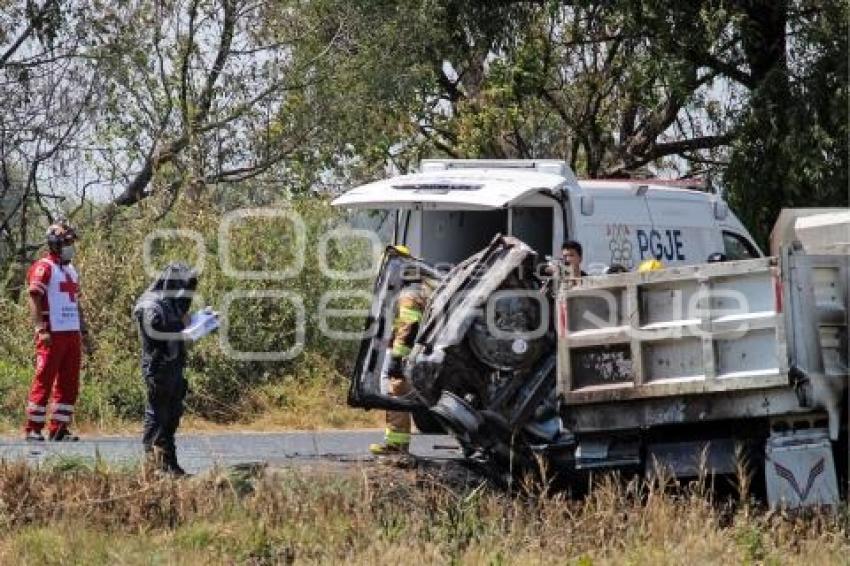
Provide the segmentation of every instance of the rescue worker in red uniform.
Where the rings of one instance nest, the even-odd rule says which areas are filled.
[[[31,264],[27,277],[30,317],[35,330],[36,360],[35,374],[28,399],[25,433],[26,441],[44,441],[42,431],[48,420],[48,401],[51,401],[47,440],[56,441],[78,441],[78,437],[71,432],[70,427],[79,390],[79,377],[81,361],[81,348],[84,344],[87,351],[91,349],[87,328],[79,302],[80,296],[79,276],[71,262],[74,256],[76,236],[74,229],[64,220],[50,226],[47,231],[48,254]]]
[[[411,391],[411,386],[403,372],[404,361],[410,353],[415,342],[427,302],[433,290],[434,282],[418,275],[405,277],[408,282],[399,295],[396,317],[394,321],[390,352],[390,359],[387,375],[389,396],[402,397]],[[374,455],[403,454],[408,453],[411,436],[411,417],[408,411],[387,411],[384,443],[370,444],[369,449]],[[408,253],[405,246],[396,246],[404,253]]]

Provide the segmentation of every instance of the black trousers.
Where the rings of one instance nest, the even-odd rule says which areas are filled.
[[[168,454],[175,454],[175,436],[183,411],[183,404],[187,391],[187,383],[183,375],[183,365],[179,367],[163,367],[156,374],[145,379],[147,387],[147,400],[144,416],[143,443],[146,451],[150,451],[155,447],[164,451]]]

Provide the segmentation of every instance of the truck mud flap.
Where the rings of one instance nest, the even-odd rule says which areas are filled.
[[[836,505],[839,501],[839,491],[832,447],[827,429],[813,429],[772,435],[768,440],[765,450],[766,459],[765,470],[768,501],[771,507],[787,507],[792,508],[822,505]]]

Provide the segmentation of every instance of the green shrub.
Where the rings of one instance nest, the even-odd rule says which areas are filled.
[[[26,401],[33,372],[33,368],[16,364],[11,360],[0,358],[0,423],[5,427],[16,427],[21,425],[25,409]]]
[[[79,221],[81,236],[75,263],[81,275],[85,311],[97,344],[97,352],[87,360],[81,376],[82,387],[78,417],[101,423],[116,419],[139,419],[142,413],[144,394],[138,367],[139,339],[131,314],[136,299],[152,281],[143,266],[143,242],[156,229],[190,229],[202,235],[205,259],[198,291],[207,303],[219,309],[226,294],[232,291],[283,291],[301,296],[306,316],[305,346],[301,354],[290,360],[260,362],[235,360],[224,352],[217,336],[205,338],[192,347],[187,372],[190,384],[189,410],[200,416],[222,422],[245,418],[246,399],[256,398],[256,391],[281,383],[291,374],[306,375],[301,365],[321,360],[322,373],[310,377],[339,390],[345,389],[340,375],[348,373],[358,345],[323,337],[316,312],[323,292],[369,290],[369,280],[344,281],[322,277],[316,252],[320,237],[328,230],[340,225],[344,218],[323,199],[302,198],[285,203],[281,208],[297,213],[303,219],[307,235],[306,260],[299,274],[283,280],[241,280],[225,275],[219,253],[219,230],[224,212],[209,202],[180,203],[162,220],[156,220],[153,210],[127,210],[107,220]],[[16,303],[0,298],[0,386],[5,394],[1,404],[4,418],[21,415],[31,375],[33,347],[26,305],[23,296]],[[265,351],[287,349],[293,342],[296,317],[295,309],[285,301],[242,299],[233,301],[228,317],[231,346],[241,351]],[[238,270],[279,269],[293,258],[294,236],[290,222],[271,219],[241,221],[231,232],[231,264]],[[150,249],[158,269],[174,259],[198,265],[196,241],[186,238],[157,238]],[[349,271],[368,265],[369,253],[360,242],[328,247],[328,262],[333,269]],[[333,303],[335,308],[365,308],[364,300],[344,298]],[[363,321],[352,319],[336,326],[358,329]],[[203,307],[197,299],[192,308]]]

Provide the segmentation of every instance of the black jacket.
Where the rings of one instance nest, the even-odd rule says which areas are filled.
[[[169,264],[153,284],[145,291],[136,304],[133,311],[134,318],[138,324],[141,338],[141,367],[143,376],[149,385],[161,381],[172,381],[172,378],[182,378],[182,370],[186,361],[186,351],[184,342],[179,334],[184,328],[183,318],[191,306],[192,295],[197,285],[197,273],[183,263]]]

